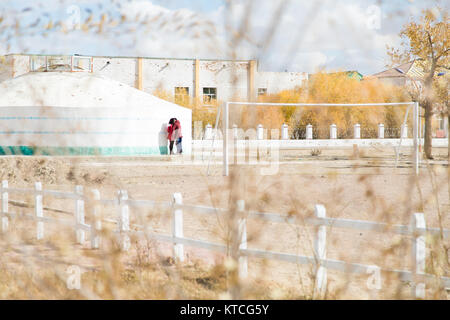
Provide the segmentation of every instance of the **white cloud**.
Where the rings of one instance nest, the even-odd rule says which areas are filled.
[[[83,20],[87,17],[87,8],[98,16],[101,11],[112,11],[118,18],[121,14],[129,18],[127,23],[115,29],[109,29],[102,35],[77,31],[65,35],[53,33],[46,37],[39,34],[24,36],[20,39],[8,40],[13,48],[0,47],[0,51],[20,52],[26,49],[30,52],[100,54],[103,55],[138,55],[164,57],[234,58],[239,59],[259,58],[261,68],[274,71],[288,69],[294,71],[312,72],[321,67],[332,69],[351,69],[366,73],[378,71],[384,64],[386,44],[398,44],[399,40],[397,34],[401,25],[412,11],[416,10],[414,5],[404,7],[405,17],[389,18],[385,9],[381,7],[381,30],[368,27],[367,22],[374,10],[367,10],[374,1],[348,0],[344,2],[331,0],[301,1],[291,1],[280,17],[276,17],[276,13],[282,1],[278,0],[268,1],[254,1],[247,20],[247,28],[242,28],[249,1],[240,0],[232,1],[232,15],[226,19],[226,8],[222,6],[204,15],[187,8],[175,10],[147,1],[138,0],[126,1],[115,0],[114,10],[106,5],[112,1],[103,0],[78,2],[82,8]],[[59,19],[66,19],[65,6],[73,4],[71,0],[62,5],[56,0],[42,2],[41,11],[52,9]],[[15,0],[14,5],[17,17],[21,14],[20,9],[37,2]],[[237,46],[233,47],[235,35],[242,30],[246,30],[244,36]],[[273,20],[276,26],[274,36],[267,42]],[[137,28],[135,21],[147,23]],[[102,9],[98,9],[98,3],[102,3]]]

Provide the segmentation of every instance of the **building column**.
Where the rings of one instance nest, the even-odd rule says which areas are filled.
[[[248,73],[247,80],[248,78],[247,91],[247,97],[249,101],[253,101],[256,100],[257,96],[255,86],[255,81],[257,70],[257,61],[255,60],[250,60],[249,62],[248,69]]]
[[[143,90],[142,72],[143,68],[142,67],[142,60],[143,60],[140,56],[138,59],[137,57],[137,62],[136,87],[139,90]]]
[[[200,63],[199,59],[195,59],[194,62],[194,98],[196,103],[199,103],[201,98],[200,89],[200,80],[199,73],[200,69],[199,63]]]

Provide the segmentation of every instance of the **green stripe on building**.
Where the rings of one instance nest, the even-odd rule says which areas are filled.
[[[74,155],[111,156],[150,155],[163,155],[168,154],[168,146],[156,147],[45,147],[23,146],[0,146],[0,155],[30,155],[63,156]]]

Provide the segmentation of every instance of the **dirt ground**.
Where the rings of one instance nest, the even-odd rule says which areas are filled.
[[[207,176],[208,164],[193,164],[188,157],[31,157],[0,157],[1,179],[8,179],[10,187],[32,187],[35,181],[42,181],[44,189],[71,190],[78,184],[83,185],[87,191],[92,188],[100,189],[102,198],[113,199],[118,189],[127,190],[131,199],[143,199],[170,202],[174,192],[181,192],[185,204],[205,205],[223,208],[229,207],[230,199],[245,199],[246,210],[291,214],[304,218],[313,216],[315,204],[324,204],[329,217],[386,222],[392,224],[409,224],[413,212],[424,212],[427,226],[450,228],[450,206],[447,177],[446,149],[435,149],[436,158],[431,162],[422,162],[419,178],[415,181],[408,154],[402,155],[396,169],[392,150],[361,150],[359,156],[355,156],[354,150],[342,150],[324,150],[320,155],[312,156],[309,151],[284,151],[277,172],[272,175],[261,175],[260,167],[253,165],[232,166],[230,178],[222,176],[221,164],[212,162]],[[411,270],[410,246],[408,237],[364,231],[329,228],[327,235],[327,258],[378,266],[391,269]],[[312,256],[313,228],[309,226],[263,222],[249,219],[247,223],[249,248],[307,255]],[[368,290],[366,275],[348,277],[338,272],[329,271],[329,297],[360,299],[377,298],[408,298],[410,287],[408,283],[391,282],[384,276],[381,290]],[[255,258],[249,258],[249,283],[256,282],[263,277],[275,286],[300,287],[306,291],[311,290],[311,267],[276,261],[265,261]],[[202,215],[187,211],[184,215],[184,237],[223,243],[227,237],[224,218],[217,215]],[[131,209],[131,223],[138,223],[138,216],[144,214],[155,231],[170,234],[170,213]],[[187,248],[188,260],[199,259],[211,265],[223,260],[222,256],[201,249]],[[44,206],[70,211],[72,204],[52,199],[44,199]],[[165,254],[170,255],[171,247],[161,244],[160,249]],[[105,210],[111,218],[116,217],[116,212]],[[24,201],[19,196],[11,196],[10,200]],[[450,276],[447,260],[444,274]],[[427,239],[427,244],[432,245],[435,239]],[[449,248],[450,242],[447,238],[444,243]]]

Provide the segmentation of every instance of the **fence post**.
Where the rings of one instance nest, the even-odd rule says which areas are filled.
[[[287,124],[283,124],[281,128],[281,139],[284,140],[289,140],[288,130],[288,126]]]
[[[128,199],[128,194],[126,190],[119,190],[119,228],[121,239],[121,249],[124,251],[128,251],[131,246],[130,239],[128,233],[130,231],[129,220],[129,206],[125,203]]]
[[[263,140],[264,138],[264,129],[262,124],[259,124],[257,127],[257,140]]]
[[[331,124],[330,127],[330,139],[337,139],[337,126],[335,124]]]
[[[212,138],[212,128],[211,124],[207,124],[205,128],[204,139],[207,140],[211,140]]]
[[[233,136],[234,140],[237,140],[238,138],[238,126],[235,124],[233,124],[232,128],[233,132]]]
[[[327,282],[327,271],[326,267],[322,265],[322,260],[326,259],[326,225],[318,225],[316,229],[314,241],[314,248],[316,260],[316,276],[314,289],[314,296],[316,297],[323,298],[326,292]],[[321,219],[326,218],[326,210],[323,205],[317,204],[319,205],[315,205],[315,214],[316,218]]]
[[[76,199],[75,202],[75,228],[76,240],[78,244],[83,244],[85,240],[85,232],[84,230],[80,228],[79,224],[84,224],[85,222],[85,217],[84,200],[80,199]],[[83,188],[80,184],[75,187],[75,194],[79,196],[83,196]]]
[[[408,125],[406,124],[402,124],[401,127],[401,137],[404,138],[408,138]]]
[[[354,127],[354,139],[360,139],[361,137],[360,128],[360,124],[355,124]]]
[[[173,193],[173,205],[174,205],[172,221],[172,233],[174,238],[184,238],[183,229],[183,213],[182,209],[177,207],[178,205],[182,205],[183,202],[181,193]],[[175,241],[173,248],[174,260],[180,262],[184,262],[184,245]]]
[[[43,201],[42,190],[42,186],[41,182],[36,182],[35,185],[35,214],[37,218],[38,219],[43,217]],[[39,240],[43,239],[44,235],[44,222],[42,221],[37,220],[37,240]]]
[[[306,139],[308,140],[312,140],[313,138],[313,128],[311,124],[308,124],[306,127]]]
[[[238,221],[237,219],[238,225],[238,232],[239,246],[239,250],[243,250],[247,249],[247,236],[246,223],[246,219],[244,215],[245,209],[245,200],[238,200],[237,203]],[[242,256],[239,252],[238,264],[238,268],[239,279],[243,279],[247,278],[248,274],[248,256]]]
[[[8,216],[4,215],[8,213],[8,190],[7,192],[8,185],[8,181],[3,179],[1,187],[2,188],[1,195],[1,199],[2,205],[1,203],[2,216],[1,223],[2,227],[2,232],[6,232],[8,230],[9,222]]]
[[[384,139],[384,124],[379,124],[378,127],[378,138],[380,139]]]
[[[91,226],[91,248],[94,249],[98,249],[100,246],[100,233],[102,229],[102,223],[100,213],[100,202],[99,204],[100,197],[100,193],[98,189],[93,189],[95,190],[92,190],[93,201],[92,212],[92,218],[93,218]]]
[[[414,213],[411,219],[412,243],[412,261],[413,269],[412,294],[414,298],[421,299],[425,299],[425,283],[421,282],[418,282],[417,277],[418,274],[425,274],[426,258],[426,234],[424,233],[420,234],[417,229],[425,229],[426,227],[425,218],[423,213]]]

